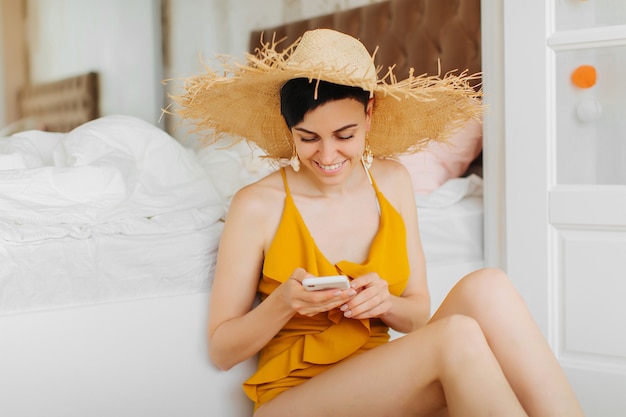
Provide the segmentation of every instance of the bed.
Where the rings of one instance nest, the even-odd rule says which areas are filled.
[[[34,119],[36,128],[0,138],[0,285],[0,414],[14,416],[172,416],[250,416],[252,408],[239,386],[255,368],[254,358],[227,372],[219,372],[208,362],[205,334],[207,305],[219,236],[230,199],[236,190],[273,170],[260,156],[259,151],[244,144],[217,143],[198,151],[186,148],[160,129],[130,116],[87,114],[73,124],[53,129],[51,122],[42,123],[49,113],[45,110]],[[392,0],[250,33],[251,52],[259,44],[260,36],[293,39],[309,27],[332,27],[360,37],[369,49],[381,46],[381,67],[397,61],[396,75],[415,67],[417,73],[469,69],[470,74],[480,70],[479,1]],[[434,309],[459,277],[483,265],[482,182],[480,175],[480,125],[473,125],[459,133],[452,148],[432,149],[404,160],[416,180],[415,193]],[[80,95],[80,103],[97,102],[97,86]],[[35,91],[30,99],[40,99]]]

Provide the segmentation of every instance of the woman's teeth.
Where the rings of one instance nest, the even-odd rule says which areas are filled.
[[[338,169],[344,163],[342,162],[339,163],[331,165],[329,165],[317,164],[324,170],[325,170],[329,171]]]

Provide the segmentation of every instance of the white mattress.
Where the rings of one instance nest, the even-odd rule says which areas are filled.
[[[207,290],[214,266],[221,223],[214,223],[194,230],[134,235],[95,233],[84,239],[68,237],[35,241],[24,244],[2,241],[2,264],[0,268],[0,315],[2,314],[143,298],[193,293]]]
[[[205,293],[145,299],[130,302],[100,304],[76,308],[57,309],[39,314],[21,314],[0,317],[0,414],[4,417],[178,417],[252,417],[252,404],[246,397],[240,385],[255,371],[257,359],[250,359],[225,372],[211,366],[207,352],[206,337],[206,315],[209,300]]]
[[[468,177],[449,180],[431,194],[427,195],[416,195],[416,202],[418,206],[418,218],[421,238],[426,258],[427,264],[431,266],[470,263],[484,260],[483,223],[483,186],[481,177],[472,175]]]
[[[185,148],[158,128],[131,117],[109,116],[86,124],[66,135],[31,131],[0,140],[0,290],[0,315],[63,307],[203,292],[209,291],[224,214],[235,191],[277,168],[257,157],[259,152],[243,144],[232,146],[219,143],[197,153]],[[429,270],[456,267],[443,281],[439,272],[430,284],[433,293],[443,294],[458,277],[458,271],[481,265],[483,257],[482,228],[482,180],[476,176],[451,180],[428,196],[416,195],[421,234]]]

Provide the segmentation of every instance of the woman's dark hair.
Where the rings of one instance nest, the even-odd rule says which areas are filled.
[[[281,113],[289,129],[302,121],[306,113],[327,102],[349,98],[357,101],[363,104],[365,111],[367,106],[370,97],[370,93],[358,87],[346,86],[323,81],[319,81],[319,83],[315,80],[310,81],[306,78],[297,78],[288,81],[283,85],[280,92],[281,104]],[[317,98],[315,98],[315,92],[317,88]]]

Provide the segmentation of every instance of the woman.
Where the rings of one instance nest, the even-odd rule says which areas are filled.
[[[377,80],[372,60],[363,45],[352,37],[330,30],[309,31],[286,55],[275,52],[275,45],[268,46],[246,66],[233,67],[230,76],[218,77],[212,73],[189,80],[186,93],[178,98],[183,117],[199,120],[197,128],[238,135],[262,147],[270,157],[291,162],[263,179],[239,191],[233,199],[224,228],[211,295],[208,335],[211,360],[225,370],[259,353],[259,370],[244,383],[244,390],[255,403],[255,416],[415,416],[448,414],[452,416],[582,416],[565,376],[523,303],[503,272],[493,269],[478,270],[459,281],[432,317],[412,186],[407,171],[391,157],[420,148],[430,140],[443,140],[457,125],[478,114],[477,96],[463,77],[395,79]],[[338,274],[350,277],[350,288],[308,292],[302,285],[303,278]],[[389,343],[388,328],[407,334]]]

